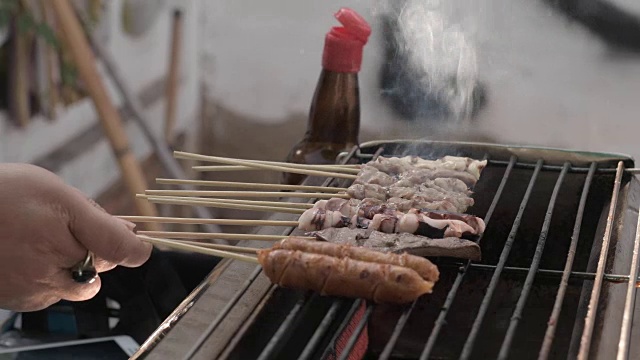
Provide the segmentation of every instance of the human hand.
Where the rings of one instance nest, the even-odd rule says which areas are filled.
[[[46,308],[62,299],[73,301],[81,301],[89,299],[96,295],[101,285],[99,276],[94,282],[85,284],[76,283],[72,278],[70,269],[85,259],[88,250],[95,255],[94,265],[98,273],[108,271],[116,266],[137,267],[146,262],[151,254],[152,246],[141,241],[132,232],[134,225],[110,215],[89,200],[78,190],[67,185],[55,174],[36,166],[21,164],[0,164],[0,308],[18,311],[34,311]]]

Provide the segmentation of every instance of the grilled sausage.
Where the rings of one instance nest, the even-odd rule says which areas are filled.
[[[432,292],[434,282],[425,280],[412,269],[400,266],[355,260],[348,257],[339,258],[323,254],[308,253],[297,250],[272,249],[258,251],[258,259],[266,274],[272,282],[282,287],[315,291],[323,295],[357,298],[362,298],[379,303],[387,303],[402,304],[410,302],[424,294]]]
[[[342,259],[345,258],[367,262],[392,265],[409,268],[417,272],[423,279],[434,282],[438,281],[439,277],[439,273],[438,269],[432,262],[427,259],[405,253],[401,254],[385,253],[365,248],[346,245],[341,245],[323,241],[316,241],[290,237],[274,244],[272,249],[298,250],[307,253],[321,254]]]

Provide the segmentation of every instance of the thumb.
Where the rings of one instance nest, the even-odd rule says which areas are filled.
[[[131,230],[131,226],[92,204],[84,198],[76,202],[71,210],[73,213],[71,219],[70,229],[76,239],[89,250],[90,250],[98,257],[113,263],[129,267],[136,267],[145,263],[150,256],[153,245],[140,241]]]

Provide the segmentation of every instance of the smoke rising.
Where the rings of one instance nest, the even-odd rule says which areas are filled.
[[[387,50],[388,68],[383,76],[387,80],[383,87],[383,96],[389,98],[398,112],[403,113],[405,118],[433,120],[444,120],[444,123],[456,126],[467,122],[474,114],[478,107],[478,67],[476,49],[459,24],[455,24],[447,18],[443,3],[439,0],[382,0],[377,11],[386,21],[385,39]]]

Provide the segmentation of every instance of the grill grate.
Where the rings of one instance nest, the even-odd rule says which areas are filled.
[[[621,181],[623,170],[623,164],[621,161],[618,165],[607,223],[604,238],[600,255],[598,262],[598,267],[594,284],[589,304],[589,308],[585,322],[585,326],[580,344],[580,350],[578,354],[578,359],[581,360],[587,359],[595,322],[595,314],[598,305],[601,292],[605,263],[607,259],[607,255],[611,238],[613,226],[613,220],[615,216],[616,206],[618,198],[618,194],[621,186]]]
[[[471,330],[462,350],[461,359],[467,359],[470,357],[478,334],[485,317],[502,272],[510,253],[512,247],[515,241],[518,230],[525,210],[537,179],[543,164],[542,160],[538,160],[537,164],[521,203],[519,209],[508,237],[501,254],[496,268],[491,279],[487,292],[483,298],[477,315]],[[433,349],[426,348],[421,358],[426,359]]]
[[[442,327],[445,323],[448,312],[453,302],[457,295],[458,290],[463,280],[471,265],[471,261],[468,261],[465,266],[458,274],[454,283],[447,296],[447,297],[425,346],[425,348],[421,356],[422,359],[426,358],[433,348]],[[499,187],[495,194],[489,209],[484,219],[486,225],[488,225],[503,192],[512,170],[516,162],[516,157],[512,156],[503,176]],[[402,327],[396,331],[402,331]],[[392,346],[389,351],[390,353],[392,350]],[[491,270],[495,270],[494,266]],[[482,237],[478,240],[481,241]]]
[[[575,222],[569,250],[567,254],[567,258],[562,276],[560,285],[549,321],[543,342],[540,352],[540,358],[544,359],[548,357],[552,345],[557,324],[564,299],[569,282],[570,277],[580,232],[583,215],[588,195],[596,168],[596,164],[592,163],[589,169],[582,192]]]
[[[617,326],[616,351],[618,359],[628,359],[634,314],[640,244],[640,218],[631,239],[633,253],[623,267],[610,259],[619,255],[608,252],[611,247],[620,245],[617,238],[624,220],[618,199],[630,192],[621,188],[631,179],[625,172],[626,160],[595,157],[577,160],[570,152],[566,157],[556,154],[549,159],[544,152],[526,155],[519,153],[492,159],[495,154],[482,148],[461,155],[488,159],[488,165],[478,185],[487,176],[491,176],[475,194],[484,198],[471,209],[476,215],[483,214],[487,230],[479,241],[485,258],[481,263],[448,259],[433,259],[443,274],[434,293],[401,308],[390,308],[356,299],[333,298],[272,287],[260,306],[253,310],[251,324],[246,323],[223,352],[227,359],[247,359],[247,347],[253,347],[251,359],[303,359],[324,358],[335,351],[337,339],[350,323],[354,315],[366,304],[366,308],[337,359],[347,359],[367,325],[383,324],[389,333],[368,334],[383,342],[375,344],[377,358],[461,359],[522,357],[543,359],[575,357],[585,359],[597,352],[593,339],[594,330],[603,331],[602,321],[611,321]],[[184,359],[197,358],[202,346],[260,275],[260,266],[251,275],[191,348]],[[601,319],[600,297],[611,295],[610,284],[624,284],[621,322]],[[383,153],[387,156],[405,155],[407,146],[400,144],[383,144],[385,148],[355,149],[341,158],[342,163],[355,159],[365,163]],[[269,299],[287,296],[297,298],[286,301],[274,301],[273,307],[283,306],[283,316],[269,333],[259,324],[269,311]],[[542,313],[548,321],[535,330],[539,337],[530,341],[518,335],[531,326],[531,319]],[[534,297],[549,299],[538,311],[530,303]],[[502,329],[487,335],[488,324],[503,321]],[[508,314],[501,320],[498,312],[500,302],[506,303]],[[345,185],[343,180],[327,179],[322,186]],[[426,151],[430,158],[447,154],[448,147],[439,153]],[[282,235],[289,235],[295,230],[289,227]],[[414,153],[425,155],[423,149],[415,148]],[[453,329],[460,324],[468,324],[468,328]],[[379,311],[386,314],[378,319],[376,315]],[[533,350],[523,354],[522,347]],[[460,312],[463,306],[474,307]],[[505,293],[513,298],[503,299]]]

